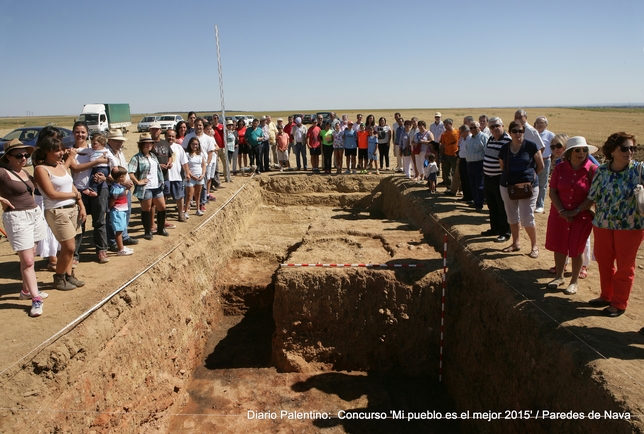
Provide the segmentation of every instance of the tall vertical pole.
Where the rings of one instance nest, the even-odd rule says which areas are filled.
[[[230,183],[230,169],[228,160],[227,139],[227,130],[225,112],[224,90],[222,70],[220,53],[220,49],[218,29],[218,25],[215,25],[216,46],[217,54],[218,71],[219,83],[220,97],[221,113],[221,120],[224,126],[223,136],[224,146],[224,162],[226,170],[227,176],[226,181]]]
[[[446,279],[447,267],[447,247],[448,235],[445,233],[444,240],[443,265],[442,286],[441,309],[440,343],[439,366],[439,382],[442,382],[443,366],[444,335],[445,306]]]

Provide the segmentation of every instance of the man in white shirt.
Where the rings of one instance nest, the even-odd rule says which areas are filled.
[[[301,170],[302,166],[301,163],[303,163],[304,170],[306,171],[308,167],[307,164],[306,152],[307,128],[302,124],[302,120],[299,116],[295,120],[295,125],[291,131],[291,135],[293,138],[295,157],[296,155],[296,161],[297,171]]]
[[[107,145],[106,149],[118,160],[118,165],[127,168],[128,162],[122,150],[124,143],[127,139],[123,135],[120,129],[116,129],[108,131],[107,138]],[[131,213],[131,191],[133,184],[128,176],[122,184],[127,190],[128,210],[126,220],[127,224],[122,234],[123,244],[127,246],[132,245],[136,245],[139,241],[130,237],[127,229],[129,224]],[[118,251],[116,244],[115,235],[110,222],[109,212],[106,214],[107,228],[108,249],[111,251]],[[108,181],[113,182],[109,176]]]
[[[490,137],[491,135],[490,129],[487,127],[489,120],[486,114],[483,114],[479,116],[480,133],[481,132]]]
[[[515,112],[514,120],[519,123],[524,127],[524,139],[534,142],[537,146],[537,150],[538,148],[542,153],[545,146],[538,131],[532,126],[527,122],[527,113],[524,109],[520,109]]]
[[[539,174],[539,192],[535,208],[535,212],[540,213],[544,213],[544,208],[545,196],[547,192],[548,180],[550,170],[551,162],[550,158],[552,151],[550,147],[550,143],[555,136],[556,135],[547,129],[548,121],[545,116],[540,116],[536,118],[534,126],[538,132],[544,143],[544,147],[542,150],[542,154],[544,165],[544,169]]]
[[[165,131],[165,139],[170,145],[172,152],[173,160],[167,165],[167,178],[166,183],[170,194],[175,201],[177,206],[178,222],[186,222],[186,216],[183,211],[184,209],[184,203],[185,191],[181,174],[182,168],[184,173],[188,173],[188,161],[187,156],[182,146],[175,142],[176,137],[176,133],[172,128]]]

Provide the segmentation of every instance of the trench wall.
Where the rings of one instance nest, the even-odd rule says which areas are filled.
[[[4,388],[1,406],[20,408],[63,409],[67,412],[51,412],[11,411],[0,416],[0,432],[24,432],[25,425],[33,432],[152,432],[165,431],[167,421],[158,414],[186,402],[188,397],[184,386],[194,366],[203,360],[204,343],[222,313],[219,295],[214,289],[213,278],[230,255],[234,239],[238,232],[246,229],[248,211],[262,199],[256,182],[250,182],[228,206],[206,225],[185,239],[185,243],[69,333],[39,353],[35,358],[13,374],[11,387]],[[27,392],[20,384],[30,384]]]
[[[592,409],[628,411],[593,375],[592,369],[587,366],[587,361],[596,356],[548,317],[502,281],[449,236],[448,247],[448,272],[446,306],[446,326],[444,364],[444,381],[459,410],[483,411],[526,410],[547,409],[551,411],[588,411]],[[587,419],[582,421],[550,420],[512,420],[493,423],[463,420],[461,425],[465,432],[481,433],[494,432],[564,432],[569,433],[642,432],[638,422]],[[390,219],[406,219],[419,228],[436,248],[442,250],[445,231],[432,217],[430,207],[406,188],[401,179],[392,179],[381,184],[383,197],[400,197],[395,201],[383,200],[383,212]],[[451,228],[447,228],[455,239],[460,239],[460,234]],[[438,345],[438,336],[434,334],[434,343]]]

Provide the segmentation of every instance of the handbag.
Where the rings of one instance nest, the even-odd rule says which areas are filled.
[[[642,184],[642,163],[640,162],[638,170],[639,176],[639,182],[636,186],[633,191],[636,203],[637,211],[640,216],[644,216],[644,187]]]
[[[517,200],[531,198],[533,195],[533,187],[531,182],[521,182],[523,183],[508,184],[508,195],[511,200]],[[507,176],[509,181],[510,148],[510,144],[508,144],[507,161],[508,161],[507,168]]]
[[[517,200],[531,198],[533,195],[533,188],[532,183],[528,182],[519,183],[508,186],[508,195],[511,200]]]

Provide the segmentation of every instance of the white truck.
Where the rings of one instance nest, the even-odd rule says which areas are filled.
[[[97,103],[85,104],[82,112],[79,116],[79,121],[83,121],[89,126],[90,134],[101,133],[105,134],[109,129],[120,129],[123,133],[127,133],[127,128],[132,125],[131,119],[130,108],[129,104],[125,103],[106,103],[104,104]]]

